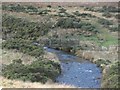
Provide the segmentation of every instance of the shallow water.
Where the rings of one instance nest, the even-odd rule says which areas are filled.
[[[59,75],[56,79],[57,82],[63,84],[63,83],[66,84],[78,87],[85,88],[100,88],[101,80],[101,69],[94,64],[89,61],[85,60],[82,59],[77,57],[78,56],[71,55],[61,51],[49,48],[46,48],[46,51],[53,53],[55,53],[58,57],[61,63],[62,72],[61,75]]]

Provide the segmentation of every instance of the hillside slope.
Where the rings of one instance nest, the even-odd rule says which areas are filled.
[[[118,88],[119,86],[117,80],[119,76],[118,74],[118,70],[119,68],[117,64],[119,60],[118,59],[118,32],[119,32],[117,19],[118,20],[119,19],[118,15],[119,9],[119,7],[111,5],[97,6],[96,5],[90,6],[85,5],[71,6],[58,5],[52,6],[47,4],[45,5],[37,5],[34,3],[3,3],[2,28],[3,37],[4,42],[2,43],[3,49],[10,50],[14,50],[19,53],[25,54],[25,56],[31,57],[28,59],[36,58],[43,61],[42,63],[46,60],[42,57],[46,55],[45,54],[43,48],[45,46],[53,48],[67,52],[78,56],[85,59],[89,60],[94,63],[101,67],[103,70],[103,74],[102,85],[100,85],[104,88],[108,87],[113,88]],[[51,65],[45,65],[45,68],[51,68]],[[48,76],[49,70],[45,69]],[[53,67],[55,62],[52,62]],[[28,67],[28,69],[30,69],[31,70],[32,69]],[[54,73],[53,71],[52,74]]]

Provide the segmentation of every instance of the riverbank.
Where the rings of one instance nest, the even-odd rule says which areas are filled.
[[[92,51],[80,50],[75,53],[76,56],[77,54],[77,56],[90,61],[93,63],[97,64],[97,66],[102,68],[102,78],[101,87],[104,88],[118,88],[120,83],[119,84],[118,77],[119,79],[118,68],[119,68],[118,65],[119,62],[118,57],[118,47],[114,46],[113,46],[108,49],[110,50],[96,51]]]
[[[76,56],[63,51],[57,50],[51,48],[47,48],[47,46],[45,51],[49,52],[50,53],[55,54],[55,56],[57,56],[60,62],[61,68],[61,73],[56,79],[57,82],[62,84],[73,85],[78,88],[100,88],[101,78],[101,69],[96,65],[93,63],[91,63],[91,62],[84,59],[80,58]]]
[[[119,83],[118,78],[119,77],[118,70],[119,67],[118,66],[119,61],[118,58],[118,47],[116,46],[112,46],[107,50],[96,51],[86,50],[77,50],[73,53],[69,52],[68,53],[75,55],[85,60],[87,60],[95,64],[102,69],[102,75],[101,88],[117,88],[119,87]],[[67,51],[63,49],[62,51]],[[71,50],[66,50],[69,51]]]
[[[97,64],[98,64],[98,66],[102,67],[100,68],[105,68],[106,67],[105,62],[113,63],[117,61],[118,61],[118,47],[114,46],[116,47],[112,47],[110,48],[112,49],[99,51],[95,50],[97,51],[85,50],[78,50],[75,52],[75,56],[76,55],[79,57],[89,60],[94,63]],[[100,63],[98,63],[96,62],[100,60],[101,59],[104,61]]]
[[[23,81],[18,79],[16,80],[17,79],[10,80],[12,79],[8,79],[0,75],[0,81],[1,79],[0,86],[2,86],[4,88],[75,88],[75,87],[70,85],[60,84],[56,83],[49,79],[45,84],[39,83],[41,82],[37,82]],[[0,49],[1,54],[0,52],[1,62],[0,60],[1,65],[3,64],[10,65],[8,64],[12,63],[13,60],[17,60],[18,58],[22,60],[23,62],[23,64],[27,65],[32,63],[32,62],[37,60],[38,59],[32,56],[27,55],[20,52],[17,52],[14,50]],[[47,55],[45,55],[48,59],[49,57],[49,60],[57,62],[59,62],[57,58],[54,54],[50,53],[47,53]]]

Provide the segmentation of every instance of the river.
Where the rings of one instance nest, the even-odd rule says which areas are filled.
[[[65,84],[74,86],[80,88],[78,87],[83,88],[100,88],[101,82],[101,75],[102,77],[101,69],[99,67],[98,68],[96,64],[90,62],[90,61],[82,59],[76,56],[66,53],[62,51],[49,48],[46,47],[46,51],[49,52],[53,53],[57,55],[60,61],[61,65],[62,72],[61,75],[60,75],[56,78],[56,82],[60,83],[61,84]]]

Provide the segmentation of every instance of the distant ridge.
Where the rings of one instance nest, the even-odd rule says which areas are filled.
[[[33,5],[42,6],[40,5],[45,6],[49,5],[56,6],[56,5],[59,6],[57,5],[64,6],[105,6],[103,5],[112,6],[116,6],[117,7],[118,6],[118,2],[19,2],[24,5],[29,3]],[[17,2],[2,2],[5,3],[19,3]]]
[[[0,0],[3,2],[119,2],[119,0]]]

